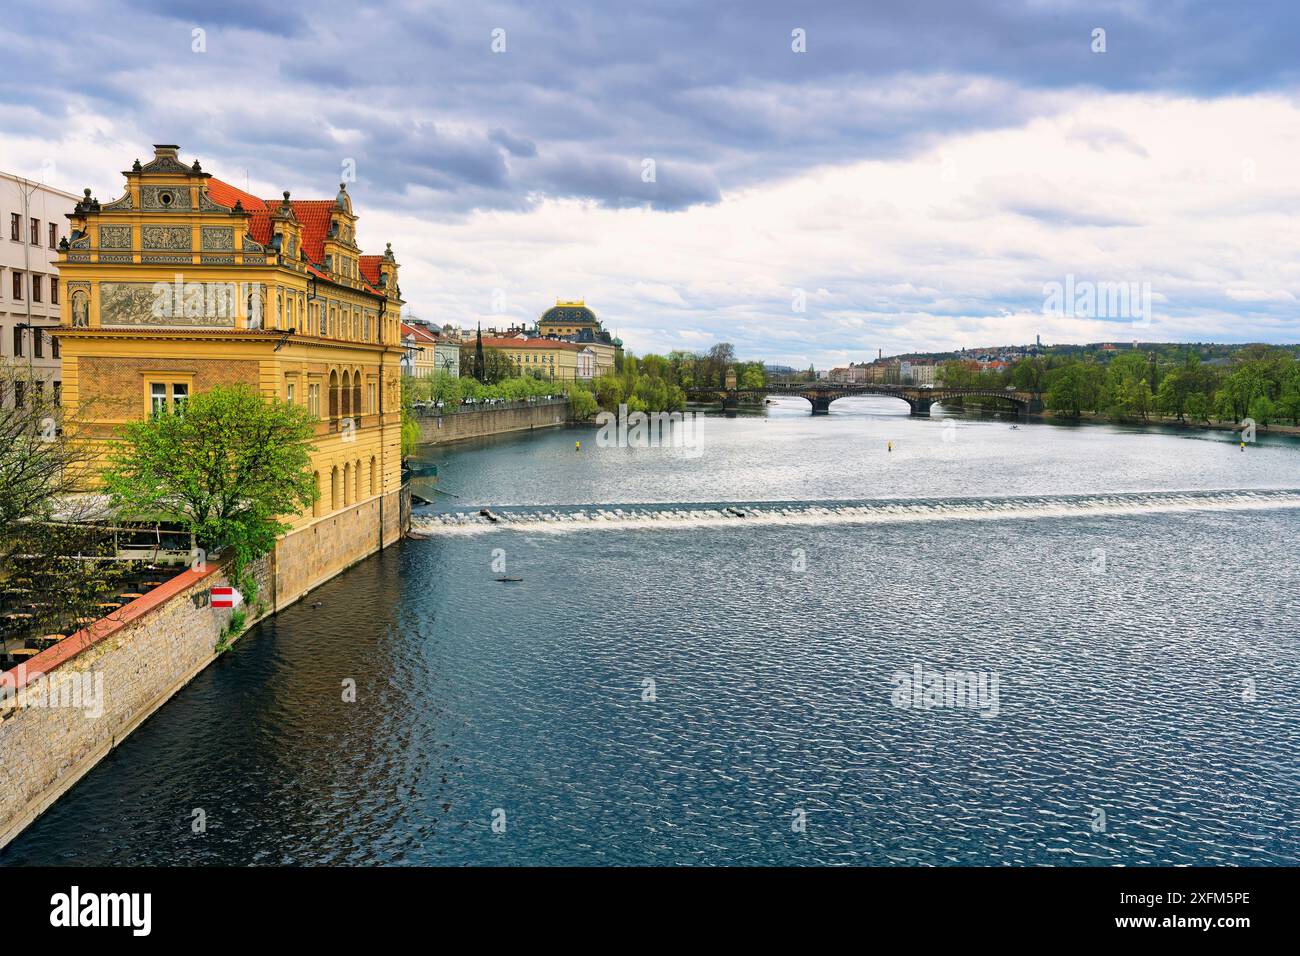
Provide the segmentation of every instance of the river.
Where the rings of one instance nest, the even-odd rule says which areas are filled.
[[[1265,437],[1242,452],[1226,434],[1091,425],[1070,427],[971,417],[912,419],[891,399],[844,399],[815,419],[801,400],[780,401],[760,415],[703,420],[692,448],[599,448],[593,431],[555,430],[427,450],[441,480],[419,522],[431,537],[406,541],[348,571],[250,633],[161,709],[0,855],[2,865],[47,864],[1298,864],[1300,811],[1300,507],[1300,442]],[[972,693],[925,696],[934,675]],[[506,520],[439,518],[491,506]]]

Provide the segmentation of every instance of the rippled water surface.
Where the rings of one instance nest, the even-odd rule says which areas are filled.
[[[544,506],[781,502],[785,506],[1001,497],[1007,512],[982,520],[685,524],[560,535],[525,528],[407,541],[351,570],[251,633],[173,699],[4,852],[0,863],[401,863],[1300,864],[1300,581],[1295,562],[1300,510],[1199,508],[1059,515],[1016,510],[1041,496],[1300,488],[1300,447],[1279,440],[1240,451],[1221,436],[962,421],[953,426],[898,417],[887,400],[862,401],[815,421],[793,402],[761,418],[707,421],[702,451],[597,449],[591,433],[561,431],[433,450],[442,478],[435,511]],[[973,672],[998,681],[995,706],[925,708],[899,689],[919,665],[924,672]],[[206,811],[207,833],[191,833],[193,810]],[[340,699],[347,678],[357,681],[357,703]]]

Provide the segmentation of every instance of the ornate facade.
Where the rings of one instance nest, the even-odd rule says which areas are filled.
[[[72,234],[61,244],[57,263],[64,282],[61,337],[65,404],[83,409],[85,439],[97,443],[113,437],[123,423],[184,402],[190,395],[219,384],[242,382],[306,408],[319,419],[312,461],[321,495],[317,507],[291,519],[296,532],[363,505],[379,514],[395,508],[400,489],[400,294],[397,263],[390,247],[381,255],[363,255],[356,242],[357,215],[344,185],[332,200],[260,199],[180,160],[178,146],[160,145],[151,161],[125,170],[126,189],[119,198],[102,204],[88,191],[69,216]],[[386,515],[375,530],[375,542],[388,536]]]

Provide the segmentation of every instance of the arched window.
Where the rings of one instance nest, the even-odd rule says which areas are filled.
[[[352,414],[351,405],[351,396],[350,373],[345,370],[342,376],[342,381],[340,399],[341,416],[348,419]]]
[[[369,492],[372,497],[376,495],[378,491],[377,474],[377,467],[376,458],[372,455],[369,465]]]
[[[338,510],[340,504],[339,499],[340,495],[339,478],[339,474],[337,466],[331,468],[331,481],[330,502],[331,512]]]
[[[353,494],[353,500],[358,503],[362,497],[361,468],[361,463],[358,459],[354,465],[353,474],[354,485]]]
[[[312,513],[314,517],[319,517],[321,514],[323,495],[321,491],[321,486],[320,471],[315,471],[313,477],[315,487],[318,493],[315,501],[312,506]]]
[[[343,482],[344,504],[345,506],[353,503],[352,492],[352,468],[350,463],[345,463],[343,474]]]
[[[337,371],[331,370],[328,383],[329,393],[328,403],[329,407],[329,417],[332,422],[336,422],[339,416],[339,383]]]
[[[353,373],[352,384],[352,414],[359,418],[363,412],[362,405],[361,374],[359,370]]]

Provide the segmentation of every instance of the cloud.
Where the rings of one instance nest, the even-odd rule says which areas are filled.
[[[212,172],[262,195],[332,196],[342,170],[353,167],[362,241],[372,249],[392,240],[403,262],[403,289],[419,313],[453,321],[492,320],[490,290],[509,289],[512,319],[533,319],[553,298],[580,290],[641,351],[731,338],[745,352],[801,365],[892,350],[1004,341],[1022,335],[1117,335],[1114,324],[1042,317],[1042,284],[1068,275],[1151,282],[1159,304],[1157,329],[1168,334],[1297,337],[1292,300],[1300,283],[1289,223],[1300,194],[1293,172],[1297,71],[1291,45],[1300,11],[1283,2],[1254,5],[1249,16],[1219,5],[1128,0],[1106,3],[883,0],[868,11],[848,0],[796,8],[776,2],[539,5],[495,0],[485,6],[320,0],[309,9],[253,3],[15,1],[0,32],[10,67],[0,81],[7,120],[0,162],[13,173],[56,169],[70,192],[88,184],[101,199],[120,194],[120,170],[156,142],[175,142]],[[1107,29],[1107,52],[1092,53],[1091,31]],[[792,289],[807,290],[807,312],[792,312]],[[791,50],[793,28],[806,30],[807,53]],[[506,51],[493,53],[492,30],[505,30]],[[206,49],[194,52],[193,30],[205,30]]]

